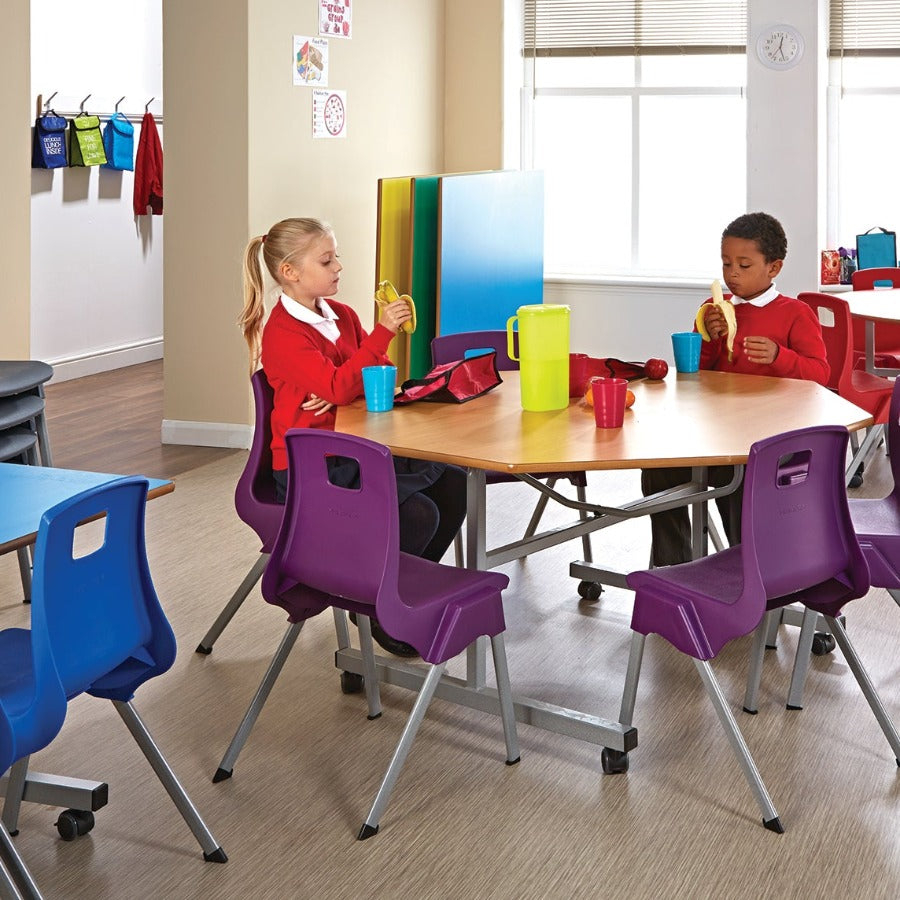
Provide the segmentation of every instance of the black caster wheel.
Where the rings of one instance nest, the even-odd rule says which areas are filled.
[[[95,820],[92,811],[69,809],[61,812],[55,825],[62,840],[71,841],[80,836],[86,834],[94,828]]]
[[[362,692],[364,687],[364,680],[362,675],[346,671],[342,671],[340,677],[341,692],[345,694],[353,694]]]
[[[580,597],[591,602],[595,602],[600,599],[603,589],[602,584],[594,582],[581,581],[578,586],[578,592]]]
[[[627,752],[615,750],[610,748],[604,747],[601,753],[601,761],[602,771],[606,774],[618,774],[627,772],[629,767],[629,761]]]
[[[830,633],[818,632],[814,636],[812,643],[811,649],[812,655],[821,656],[831,653],[835,649],[836,643],[834,638]]]

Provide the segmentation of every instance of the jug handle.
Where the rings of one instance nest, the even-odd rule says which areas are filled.
[[[515,361],[519,361],[519,359],[515,354],[513,323],[517,320],[518,316],[516,315],[511,317],[507,321],[506,329],[507,331],[507,352],[510,359]]]

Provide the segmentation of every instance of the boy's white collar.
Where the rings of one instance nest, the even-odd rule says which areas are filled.
[[[778,297],[780,293],[774,281],[767,290],[762,294],[752,299],[748,300],[741,298],[736,295],[732,295],[732,302],[736,305],[742,303],[747,303],[759,307],[763,307]]]

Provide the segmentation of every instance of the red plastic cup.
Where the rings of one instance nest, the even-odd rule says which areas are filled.
[[[588,375],[588,355],[584,353],[569,353],[569,377],[570,381],[569,392],[569,397],[581,397],[585,391],[585,386]]]
[[[627,380],[619,378],[595,377],[591,381],[595,422],[598,428],[617,428],[623,426],[626,398]]]

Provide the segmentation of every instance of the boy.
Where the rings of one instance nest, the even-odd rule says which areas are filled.
[[[737,329],[730,361],[726,342],[727,324],[718,307],[707,301],[704,323],[710,338],[701,348],[700,369],[807,379],[826,385],[830,372],[820,326],[815,314],[805,303],[780,294],[773,280],[781,271],[787,250],[786,236],[781,224],[773,217],[764,213],[751,213],[739,217],[729,224],[722,234],[721,251],[723,278],[735,307]],[[686,506],[651,515],[652,548],[651,561],[653,566],[672,565],[692,559],[689,515]],[[643,469],[641,484],[644,496],[690,481],[690,468]],[[717,502],[729,542],[732,546],[740,542],[741,488]],[[732,466],[710,467],[709,484],[716,486],[728,485],[733,473]]]

